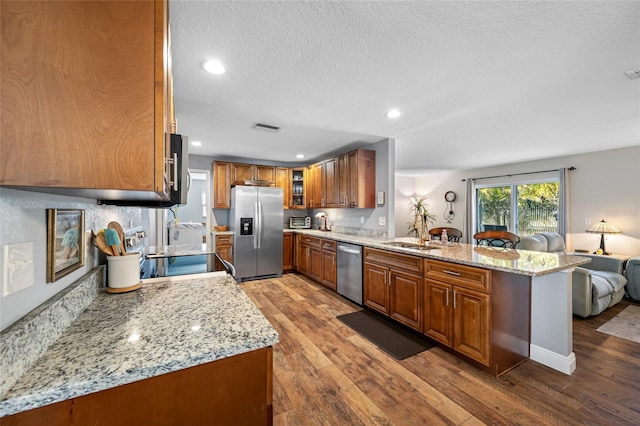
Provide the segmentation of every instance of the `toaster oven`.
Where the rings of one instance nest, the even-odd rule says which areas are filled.
[[[293,229],[310,229],[311,227],[311,218],[308,216],[303,216],[295,217],[297,216],[293,216],[291,217],[290,218],[290,228]]]

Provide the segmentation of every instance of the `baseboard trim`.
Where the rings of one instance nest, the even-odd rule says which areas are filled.
[[[565,374],[570,375],[576,370],[576,362],[575,353],[573,352],[567,356],[565,356],[530,343],[530,359],[552,368]]]

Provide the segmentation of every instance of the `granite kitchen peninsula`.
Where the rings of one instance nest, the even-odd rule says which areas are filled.
[[[272,346],[278,342],[278,334],[233,279],[226,275],[177,279],[144,284],[140,290],[121,294],[108,294],[100,289],[101,266],[84,277],[91,276],[56,296],[34,315],[28,315],[3,333],[3,344],[11,345],[14,359],[21,359],[38,344],[33,324],[44,321],[45,334],[53,333],[58,326],[57,318],[67,315],[66,308],[83,299],[89,301],[86,309],[75,307],[81,313],[24,372],[17,372],[14,383],[6,383],[12,368],[16,370],[21,362],[3,359],[3,385],[0,406],[0,421],[3,425],[22,424],[95,424],[99,421],[106,424],[266,424],[272,415]]]
[[[572,336],[572,321],[571,274],[574,268],[589,262],[588,258],[565,254],[485,247],[459,243],[430,242],[421,248],[412,238],[399,238],[391,241],[380,238],[310,230],[286,230],[296,234],[296,253],[302,241],[307,247],[322,247],[329,241],[363,245],[363,304],[439,342],[441,347],[498,377],[529,358],[566,374],[572,374],[576,367]]]

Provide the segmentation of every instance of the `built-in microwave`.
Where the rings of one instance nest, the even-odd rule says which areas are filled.
[[[290,228],[295,229],[310,229],[311,227],[311,218],[308,216],[294,216],[290,217]]]

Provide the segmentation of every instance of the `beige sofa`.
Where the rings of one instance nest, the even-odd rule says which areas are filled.
[[[623,261],[609,256],[603,256],[580,253],[575,255],[591,258],[591,262],[581,267],[575,267],[572,278],[572,292],[573,314],[583,317],[598,315],[606,309],[620,302],[624,295],[627,279],[622,275],[623,269]],[[565,245],[562,236],[556,233],[541,233],[522,237],[516,249],[548,252],[565,252]]]

